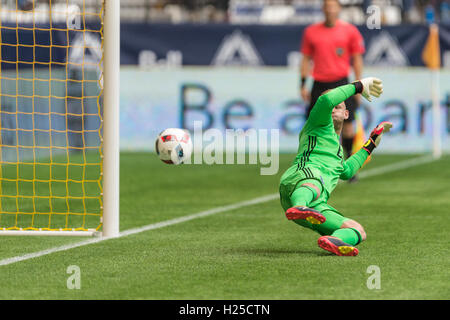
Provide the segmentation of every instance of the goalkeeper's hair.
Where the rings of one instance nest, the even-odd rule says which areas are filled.
[[[340,7],[341,6],[342,6],[341,0],[323,0],[322,3],[322,5],[326,5],[324,4],[328,1],[334,1],[338,3]]]
[[[327,89],[321,93],[320,96],[324,95],[329,92],[333,90],[334,89]]]

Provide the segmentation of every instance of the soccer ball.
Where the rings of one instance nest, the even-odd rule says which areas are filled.
[[[186,159],[190,158],[193,148],[192,141],[189,132],[185,130],[177,128],[168,128],[161,132],[156,139],[155,144],[155,149],[161,161],[168,164],[173,164],[177,165],[183,163]]]

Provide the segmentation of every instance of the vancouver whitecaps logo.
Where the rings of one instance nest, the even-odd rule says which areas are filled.
[[[407,56],[402,49],[395,38],[394,38],[387,32],[382,31],[380,34],[372,39],[364,59],[367,65],[371,65],[384,66],[405,66],[409,65],[408,57]]]
[[[256,66],[263,65],[264,63],[254,45],[250,37],[244,34],[239,30],[235,30],[232,34],[225,36],[216,53],[212,61],[211,65],[243,65]]]

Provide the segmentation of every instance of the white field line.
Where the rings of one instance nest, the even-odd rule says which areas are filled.
[[[431,155],[425,155],[427,156],[422,156],[398,162],[384,166],[378,167],[364,171],[358,174],[358,178],[366,178],[398,170],[404,169],[423,164],[431,162],[437,160]]]
[[[278,199],[279,194],[275,193],[225,206],[218,207],[193,214],[172,219],[136,228],[129,229],[120,233],[120,235],[114,239],[123,237],[169,226],[219,213],[233,210]],[[65,251],[75,248],[108,240],[113,238],[94,238],[74,243],[51,248],[44,250],[0,260],[0,266],[4,266],[23,261],[43,256],[58,252]],[[376,168],[371,169],[364,171],[359,174],[360,179],[384,174],[390,172],[407,168],[431,162],[435,160],[432,156],[423,156]]]

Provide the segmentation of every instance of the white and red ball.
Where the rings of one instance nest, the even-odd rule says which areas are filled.
[[[173,164],[177,165],[182,163],[191,156],[193,148],[192,141],[189,132],[185,130],[177,128],[168,128],[161,132],[158,136],[155,143],[155,149],[160,159],[164,162],[168,164]]]

